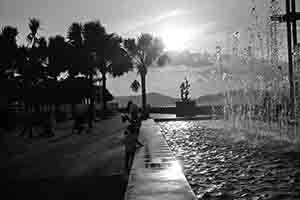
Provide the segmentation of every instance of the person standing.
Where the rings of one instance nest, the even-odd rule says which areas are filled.
[[[138,140],[138,133],[137,128],[134,124],[130,124],[127,128],[124,133],[125,137],[124,139],[125,149],[125,169],[128,174],[133,163],[135,152],[138,144],[139,147],[145,146],[140,142]]]
[[[137,120],[139,117],[139,110],[138,106],[131,101],[129,101],[127,105],[127,111],[131,120]]]

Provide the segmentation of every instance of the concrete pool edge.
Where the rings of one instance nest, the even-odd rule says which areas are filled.
[[[143,122],[140,132],[139,140],[143,142],[145,146],[137,150],[132,167],[130,172],[127,186],[124,199],[126,200],[137,199],[141,200],[146,199],[153,199],[157,200],[162,199],[195,200],[196,197],[184,174],[183,170],[179,165],[179,163],[174,154],[170,149],[167,143],[154,120],[150,119]]]
[[[204,120],[212,120],[223,119],[223,116],[204,115],[200,115],[196,116],[192,116],[180,117],[175,117],[177,116],[173,117],[174,116],[167,117],[159,117],[157,116],[151,118],[155,121],[153,122],[160,122],[177,121],[187,121]]]

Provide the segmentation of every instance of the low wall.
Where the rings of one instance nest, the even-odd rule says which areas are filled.
[[[208,106],[196,106],[194,111],[193,112],[194,114],[199,115],[211,115],[213,112],[214,109],[215,114],[219,114],[217,115],[223,114],[223,107],[222,105],[214,106],[206,105]],[[175,107],[151,107],[150,112],[153,113],[170,114],[177,114],[178,112],[177,108]]]
[[[219,114],[217,115],[223,114],[223,107],[222,105],[212,106],[209,105],[205,106],[196,106],[194,111],[193,112],[197,115],[211,115],[213,112],[214,109],[215,114]],[[168,114],[176,114],[178,113],[178,109],[175,107],[151,107],[150,109],[150,113]],[[119,108],[118,111],[122,113],[127,113],[126,108]]]

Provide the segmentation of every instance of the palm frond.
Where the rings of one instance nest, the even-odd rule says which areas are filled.
[[[40,27],[40,20],[36,18],[30,18],[29,21],[29,28],[33,36],[34,36],[36,35],[38,30]]]
[[[91,49],[96,49],[97,47],[98,46],[102,44],[105,38],[106,32],[106,31],[104,27],[100,22],[101,21],[90,21],[92,22],[88,22],[83,25],[83,37],[85,44],[86,48]]]
[[[70,27],[68,28],[67,37],[72,45],[76,46],[77,47],[81,46],[82,45],[83,37],[82,39],[83,28],[81,24],[77,22],[73,22],[75,23],[72,23]]]
[[[8,26],[6,26],[2,29],[1,34],[6,40],[11,41],[15,41],[17,34],[18,36],[18,31],[16,27]]]

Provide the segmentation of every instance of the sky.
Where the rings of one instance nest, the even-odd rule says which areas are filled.
[[[0,26],[11,25],[17,27],[20,33],[17,40],[22,43],[29,31],[28,24],[29,18],[35,17],[41,20],[41,30],[38,35],[47,37],[59,34],[65,36],[68,28],[72,22],[86,22],[92,20],[99,20],[106,28],[107,32],[114,32],[119,34],[124,37],[135,37],[143,32],[151,33],[162,38],[167,44],[169,50],[182,50],[187,49],[193,51],[201,51],[206,50],[210,52],[215,51],[216,45],[226,46],[226,39],[233,33],[237,31],[241,32],[241,43],[246,42],[247,35],[246,31],[248,26],[251,22],[250,9],[251,11],[252,0],[83,0],[0,0]],[[132,94],[129,89],[118,89],[126,86],[136,74],[132,73],[113,81],[109,82],[108,88],[114,93],[120,95]],[[177,97],[179,91],[175,90],[173,82],[166,77],[164,89],[157,89],[162,87],[150,82],[147,87],[149,91],[158,91],[171,96]],[[268,0],[256,0],[257,12],[260,16],[265,16]],[[176,84],[179,78],[183,79],[186,73],[190,73],[189,69],[181,73],[174,69],[165,68],[167,72],[177,78]],[[161,74],[153,69],[150,73],[154,76],[150,80],[157,78],[162,84],[162,79],[158,78]],[[194,97],[201,94],[200,90],[193,93]],[[297,9],[300,10],[300,5],[298,2]],[[183,69],[179,67],[179,71]]]
[[[142,32],[148,32],[160,35],[170,35],[169,32],[183,31],[190,32],[187,36],[192,38],[185,44],[186,48],[193,49],[199,49],[214,48],[216,43],[224,33],[236,31],[243,29],[243,25],[249,21],[250,0],[169,0],[84,0],[25,0],[0,0],[0,25],[13,25],[18,27],[20,34],[20,39],[24,38],[28,31],[27,23],[30,17],[35,17],[39,18],[42,24],[42,30],[40,34],[44,36],[59,34],[65,35],[68,27],[72,22],[84,22],[90,20],[98,19],[106,28],[110,32],[115,32],[124,36],[135,36]],[[264,4],[259,0],[259,8]]]

